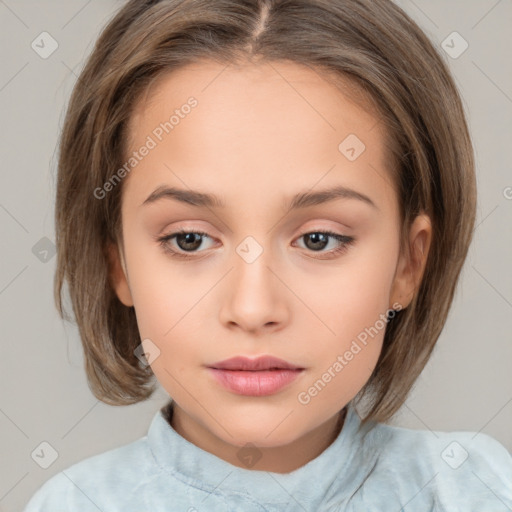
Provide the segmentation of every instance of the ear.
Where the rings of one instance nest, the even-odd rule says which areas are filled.
[[[432,224],[429,216],[423,213],[415,218],[409,231],[408,245],[405,251],[400,255],[392,287],[390,298],[390,309],[394,303],[399,303],[404,310],[411,302],[421,282],[426,265],[432,237]]]
[[[126,306],[130,307],[133,306],[133,302],[127,278],[126,268],[121,254],[120,253],[118,245],[110,242],[107,248],[109,263],[109,280],[111,285],[120,301]]]

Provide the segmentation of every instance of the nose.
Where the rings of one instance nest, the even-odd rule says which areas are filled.
[[[281,329],[288,323],[290,314],[288,300],[293,295],[286,286],[276,267],[270,260],[265,251],[254,261],[249,262],[235,254],[233,259],[234,267],[225,279],[221,305],[219,313],[221,324],[232,330],[237,328],[254,334],[265,333]]]

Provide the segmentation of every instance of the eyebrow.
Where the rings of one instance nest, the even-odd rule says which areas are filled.
[[[292,197],[290,201],[285,203],[285,207],[290,210],[299,209],[322,204],[328,202],[338,199],[355,199],[364,202],[369,205],[378,210],[377,205],[373,202],[371,198],[360,192],[344,186],[336,186],[336,187],[313,192],[309,191],[301,192]],[[162,199],[169,199],[178,201],[198,207],[213,208],[224,208],[226,205],[220,198],[212,194],[191,190],[185,190],[174,187],[170,187],[162,185],[152,192],[141,205],[150,204]]]

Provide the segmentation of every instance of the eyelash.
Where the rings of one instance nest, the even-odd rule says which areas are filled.
[[[329,236],[335,239],[342,244],[340,247],[324,253],[320,251],[310,251],[314,253],[317,252],[320,254],[328,254],[329,258],[317,258],[320,259],[331,259],[346,252],[349,246],[353,244],[356,238],[337,233],[327,230],[315,230],[303,233],[296,239],[300,239],[307,235],[314,234],[321,234]],[[180,229],[179,231],[160,237],[156,237],[158,242],[165,252],[174,257],[188,260],[196,258],[192,253],[183,253],[172,248],[168,243],[178,235],[183,234],[195,234],[203,237],[212,238],[206,233],[201,231]]]

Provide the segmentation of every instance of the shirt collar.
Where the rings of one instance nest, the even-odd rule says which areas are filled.
[[[184,438],[173,429],[168,420],[168,415],[172,413],[173,402],[172,398],[154,417],[149,429],[147,439],[151,450],[158,464],[162,470],[195,487],[231,493],[240,493],[249,494],[261,504],[277,506],[295,500],[299,503],[303,500],[311,505],[324,506],[330,502],[339,504],[349,500],[366,479],[376,463],[378,452],[375,442],[367,442],[379,429],[374,429],[376,423],[372,421],[362,426],[360,417],[351,402],[347,406],[347,412],[343,426],[337,437],[323,452],[303,466],[289,473],[278,473],[240,468],[198,447]]]

